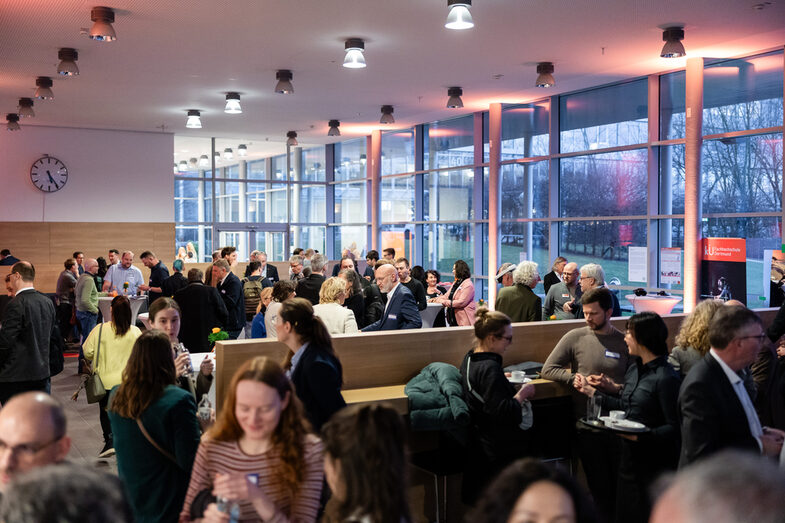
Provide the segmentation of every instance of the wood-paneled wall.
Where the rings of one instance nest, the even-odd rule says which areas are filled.
[[[174,258],[175,234],[175,227],[173,223],[121,222],[101,223],[81,222],[0,222],[0,249],[8,248],[16,258],[33,262],[36,268],[36,287],[43,292],[54,292],[58,275],[63,269],[63,262],[72,255],[74,251],[83,251],[88,258],[107,257],[108,249],[115,248],[120,251],[131,250],[136,254],[135,265],[141,269],[146,279],[150,272],[142,264],[138,257],[144,250],[152,250],[170,267]],[[0,278],[4,278],[11,268],[0,265]],[[87,210],[90,205],[85,204]]]

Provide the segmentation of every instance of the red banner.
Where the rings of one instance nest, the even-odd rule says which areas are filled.
[[[703,238],[703,255],[702,259],[707,261],[746,262],[746,240],[742,238]]]

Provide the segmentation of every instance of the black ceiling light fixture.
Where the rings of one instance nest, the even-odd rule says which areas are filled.
[[[100,6],[92,7],[91,14],[91,19],[94,23],[88,34],[89,38],[98,41],[109,42],[117,40],[115,31],[112,25],[116,19],[112,8]]]
[[[34,98],[44,100],[50,100],[54,98],[54,95],[52,89],[53,83],[51,77],[38,77],[36,80],[36,84],[37,88],[34,94]]]
[[[18,123],[19,119],[19,115],[15,113],[6,113],[7,127],[7,131],[18,131],[21,129]]]
[[[448,5],[449,11],[445,26],[446,28],[456,30],[462,30],[469,29],[474,27],[474,23],[469,9],[472,4],[471,0],[448,0]]]
[[[555,81],[553,76],[554,68],[553,63],[549,62],[542,62],[537,65],[536,71],[538,75],[535,83],[536,87],[545,88],[551,87],[555,85]]]
[[[293,79],[293,75],[291,70],[282,69],[276,72],[276,78],[278,81],[275,87],[275,92],[282,94],[294,94],[294,89],[291,80]]]
[[[686,52],[681,40],[683,40],[685,35],[684,28],[679,26],[675,26],[673,27],[669,27],[663,30],[663,36],[662,38],[665,43],[661,51],[660,56],[664,58],[677,58],[685,56]]]
[[[343,67],[348,68],[366,68],[366,62],[364,56],[364,40],[357,38],[353,38],[345,41],[345,52],[346,52],[343,64]]]
[[[446,106],[448,108],[463,108],[463,103],[461,97],[463,92],[461,87],[449,87],[448,90],[448,100]]]
[[[297,133],[294,131],[290,131],[286,133],[287,139],[286,143],[287,147],[293,147],[298,145],[297,137]]]
[[[331,137],[336,136],[341,136],[340,129],[339,131],[340,122],[335,119],[331,119],[333,120],[329,120],[328,124],[329,128],[327,135]]]
[[[237,149],[238,156],[242,157],[246,157],[248,153],[247,147],[246,144],[239,144],[239,145]]]
[[[35,116],[33,108],[34,102],[31,98],[20,98],[18,104],[18,114],[20,118],[31,118]]]
[[[60,62],[57,68],[57,73],[62,76],[66,77],[79,75],[79,69],[76,63],[78,59],[78,52],[72,48],[61,48],[58,53],[58,57]]]
[[[225,97],[226,103],[224,112],[228,114],[241,114],[242,112],[240,101],[240,94],[236,92],[228,92]]]
[[[186,126],[187,128],[198,129],[202,128],[202,125],[200,117],[200,110],[187,110],[187,119]]]
[[[394,109],[392,105],[381,105],[381,111],[382,115],[380,119],[380,124],[392,124],[396,122],[393,116]]]

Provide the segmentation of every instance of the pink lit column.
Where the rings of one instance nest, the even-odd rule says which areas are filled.
[[[703,91],[703,76],[704,62],[703,58],[689,58],[686,67],[686,134],[685,157],[684,234],[684,312],[691,312],[699,300],[700,289],[701,245],[701,230],[702,202],[700,182],[701,173]]]
[[[380,234],[381,184],[381,130],[373,130],[368,142],[368,148],[369,152],[367,161],[368,175],[370,177],[371,195],[371,231],[372,237],[371,241],[372,249],[381,252],[382,247],[380,244]]]
[[[501,214],[499,197],[500,191],[501,128],[502,105],[498,103],[492,103],[489,108],[489,152],[488,227],[488,295],[489,307],[494,307],[497,291],[495,277],[498,266],[498,256],[500,248],[500,230]]]

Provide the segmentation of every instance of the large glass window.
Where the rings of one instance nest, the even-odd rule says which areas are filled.
[[[501,205],[502,219],[540,219],[548,217],[549,201],[548,161],[519,164],[506,164],[501,167]]]
[[[397,176],[399,177],[385,178],[382,179],[381,195],[381,222],[409,222],[415,219],[415,205],[414,176]]]
[[[381,168],[381,175],[387,175],[413,172],[415,169],[414,130],[404,130],[390,131],[382,133]]]
[[[684,214],[685,165],[684,162],[685,146],[682,145],[660,147],[660,213],[665,214]]]
[[[338,226],[334,227],[334,247],[335,257],[338,258],[343,249],[347,248],[355,252],[359,252],[362,257],[367,251],[367,226]]]
[[[246,186],[246,196],[247,218],[247,222],[258,223],[265,222],[265,206],[266,184],[260,183],[248,183]]]
[[[335,144],[335,180],[340,181],[366,178],[367,153],[366,152],[366,139],[361,139],[351,140]]]
[[[220,222],[236,222],[240,221],[240,201],[239,197],[240,187],[240,182],[222,182],[215,183],[216,191],[215,198],[217,210],[216,215],[216,220]]]
[[[185,248],[187,253],[190,252],[194,253],[194,262],[206,262],[211,261],[212,245],[212,230],[211,226],[199,225],[175,225],[175,253],[180,247]]]
[[[474,169],[464,169],[456,171],[442,171],[427,173],[423,176],[424,184],[423,204],[424,220],[429,221],[433,220],[452,221],[473,219]]]
[[[384,224],[380,227],[381,233],[381,245],[385,248],[394,248],[396,253],[396,257],[403,256],[409,259],[410,261],[414,259],[416,237],[414,225],[410,224]]]
[[[424,126],[425,139],[424,150],[424,165],[427,170],[451,167],[465,166],[474,164],[474,134],[473,130],[474,122],[473,115],[443,121],[430,123]]]
[[[175,222],[194,222],[201,221],[199,217],[199,204],[200,196],[199,192],[201,181],[197,180],[175,179],[174,200],[175,198]]]
[[[334,184],[335,210],[335,221],[338,223],[366,223],[368,219],[367,214],[367,198],[366,194],[367,182],[363,181],[360,182]]]
[[[320,146],[302,150],[302,157],[303,171],[301,180],[306,181],[325,181],[325,146]]]
[[[500,264],[508,262],[516,264],[523,260],[529,260],[538,263],[540,275],[544,277],[550,271],[549,238],[549,224],[545,222],[519,222],[515,223],[503,222],[501,226],[500,236],[501,250],[498,259]],[[538,288],[534,291],[544,293],[544,289]]]
[[[502,110],[501,148],[501,161],[507,160],[549,155],[549,112],[550,104],[548,100],[540,102],[506,107]]]
[[[250,161],[247,164],[247,178],[250,180],[260,180],[267,179],[266,166],[266,159]]]
[[[648,139],[647,95],[648,91],[646,78],[634,81],[600,88],[560,97],[560,151],[564,153],[601,149],[611,147],[646,143]]]
[[[704,70],[704,90],[703,133],[706,135],[783,126],[783,52],[779,51],[755,57],[722,61],[706,66]]]
[[[565,217],[594,216],[616,216],[646,214],[647,188],[647,150],[641,149],[565,158],[560,161],[560,216]]]
[[[686,73],[682,71],[671,73],[660,76],[660,140],[682,138],[685,136],[685,114],[686,100],[685,102],[686,89],[685,85],[686,79]]]
[[[322,226],[291,226],[290,233],[291,250],[297,247],[308,248],[312,248],[322,253],[326,252],[326,227]]]
[[[752,212],[776,212],[782,210],[782,134],[774,134],[723,138],[704,142],[702,153],[702,171],[703,213]]]
[[[443,275],[443,280],[452,281],[451,270],[456,260],[461,259],[469,265],[471,271],[474,266],[474,248],[473,225],[465,223],[436,223],[423,226],[423,259],[429,268],[433,267]]]

